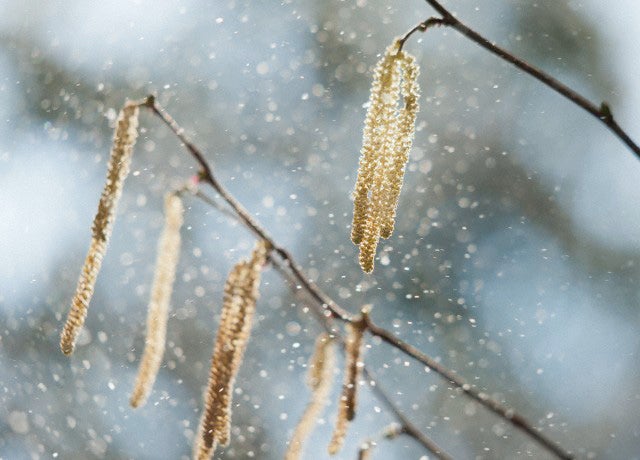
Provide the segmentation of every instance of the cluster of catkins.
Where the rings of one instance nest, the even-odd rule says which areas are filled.
[[[376,66],[364,131],[362,152],[355,193],[352,241],[360,246],[360,264],[365,272],[372,272],[377,243],[380,237],[388,238],[393,230],[396,209],[404,171],[413,138],[419,91],[417,83],[418,70],[413,57],[400,49],[400,41],[394,41]],[[201,460],[211,459],[217,444],[228,445],[230,434],[232,398],[235,379],[242,362],[251,331],[262,270],[272,247],[262,239],[256,245],[250,258],[237,263],[229,274],[226,282],[219,326],[215,341],[203,411],[194,446],[194,458]],[[79,334],[85,320],[99,270],[106,251],[124,181],[128,173],[137,136],[139,107],[146,102],[127,102],[118,116],[108,167],[107,178],[92,227],[92,239],[61,336],[60,345],[65,356],[72,354]],[[150,394],[164,355],[169,306],[180,252],[180,232],[183,222],[184,207],[178,191],[166,195],[164,205],[165,224],[158,243],[158,251],[148,310],[145,346],[130,401],[132,407],[142,406]],[[310,361],[308,383],[313,395],[311,401],[295,429],[286,454],[286,460],[300,459],[304,442],[319,418],[331,389],[335,364],[335,339],[326,333],[318,336],[314,353]],[[361,366],[361,351],[366,324],[363,319],[346,324],[344,379],[334,431],[328,449],[331,454],[337,453],[343,445],[349,421],[355,417],[356,394]]]
[[[385,54],[377,64],[375,69],[363,134],[363,140],[357,180],[354,192],[354,211],[351,235],[352,242],[360,247],[359,261],[362,268],[367,274],[373,271],[376,249],[380,237],[389,238],[393,232],[396,209],[403,178],[405,166],[408,160],[415,130],[415,122],[418,110],[419,87],[417,81],[419,70],[414,57],[400,49],[401,41],[397,40],[386,49]]]
[[[268,246],[266,242],[259,241],[250,260],[238,263],[230,273],[226,283],[220,323],[214,348],[208,388],[205,394],[204,408],[193,458],[203,459],[211,457],[217,443],[225,445],[229,439],[231,416],[231,399],[234,381],[240,366],[249,337],[257,298],[261,271],[266,261]],[[66,322],[62,330],[60,344],[62,352],[67,355],[72,354],[81,329],[85,321],[99,270],[106,251],[124,181],[128,174],[137,134],[139,108],[142,103],[128,102],[120,112],[117,120],[106,180],[92,228],[92,239]],[[164,355],[169,307],[179,257],[184,209],[179,193],[175,192],[165,195],[164,210],[165,222],[158,244],[158,250],[148,310],[145,346],[130,401],[133,408],[144,405],[152,389]]]

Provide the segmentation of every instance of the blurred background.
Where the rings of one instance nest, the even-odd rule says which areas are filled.
[[[225,277],[235,261],[249,253],[254,241],[246,231],[199,201],[188,199],[179,273],[173,298],[165,360],[149,402],[143,409],[130,409],[128,399],[143,346],[146,309],[162,215],[162,195],[196,172],[195,164],[161,123],[144,111],[131,174],[126,183],[113,236],[78,349],[70,359],[59,353],[58,338],[90,239],[90,227],[104,179],[115,117],[125,100],[154,93],[211,161],[219,178],[296,257],[318,284],[351,311],[372,302],[374,319],[437,359],[477,387],[511,406],[580,458],[640,458],[640,283],[640,162],[599,122],[530,77],[505,64],[451,30],[437,29],[413,37],[406,47],[421,63],[421,109],[393,237],[381,243],[375,273],[364,276],[357,263],[357,249],[349,240],[354,185],[372,68],[390,41],[435,12],[418,0],[296,1],[22,1],[0,0],[0,458],[188,458],[202,403]],[[473,28],[598,102],[605,99],[631,137],[640,141],[640,7],[634,1],[558,0],[449,0],[444,3]],[[237,385],[231,445],[216,452],[216,458],[280,458],[310,395],[304,383],[305,366],[320,328],[276,272],[269,270],[264,277],[253,335]],[[365,358],[408,417],[456,458],[548,458],[548,454],[526,437],[387,346],[371,341]],[[364,385],[356,417],[339,458],[355,458],[358,445],[394,420]],[[306,458],[325,458],[338,396],[337,382],[330,405],[306,446]],[[378,445],[373,458],[429,458],[429,454],[408,437]]]

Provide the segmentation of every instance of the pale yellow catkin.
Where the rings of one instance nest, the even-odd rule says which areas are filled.
[[[392,150],[393,155],[388,158],[388,168],[389,186],[387,190],[386,204],[383,211],[380,234],[382,238],[389,238],[393,231],[396,211],[405,168],[407,163],[415,132],[415,123],[419,107],[418,103],[419,97],[419,87],[417,81],[419,74],[419,70],[414,57],[402,50],[398,55],[399,64],[402,71],[402,81],[401,90],[404,106],[399,112],[398,117],[397,129]]]
[[[419,88],[417,82],[418,68],[413,57],[404,51],[399,51],[400,42],[396,40],[386,50],[384,55],[377,64],[375,69],[363,134],[363,143],[354,195],[354,212],[351,236],[353,243],[359,245],[359,261],[363,270],[368,273],[373,272],[375,253],[380,237],[388,238],[392,233],[396,209],[404,172],[413,138],[418,105]],[[401,95],[405,106],[399,107]]]
[[[309,366],[307,382],[312,391],[312,397],[300,420],[297,424],[285,455],[285,460],[296,460],[301,458],[303,451],[304,443],[313,429],[318,419],[327,403],[327,399],[332,387],[333,379],[332,378],[336,360],[334,344],[330,337],[327,333],[322,333],[316,341],[314,353],[309,362]]]
[[[250,260],[240,262],[232,269],[225,284],[222,312],[212,358],[209,379],[204,400],[204,408],[194,447],[194,458],[201,460],[210,459],[217,444],[227,445],[229,441],[231,422],[231,401],[235,378],[242,362],[250,334],[258,293],[261,271],[266,261],[268,246],[266,242],[260,241],[256,246]]]
[[[92,227],[92,241],[81,272],[65,325],[61,334],[60,346],[63,353],[68,356],[74,351],[76,340],[85,321],[89,304],[93,294],[98,273],[106,251],[117,209],[117,204],[121,195],[124,181],[129,172],[133,150],[138,134],[138,104],[129,101],[120,112],[117,120],[106,180]]]
[[[354,192],[354,214],[352,227],[351,238],[354,244],[360,244],[364,235],[369,209],[369,194],[372,186],[374,174],[383,147],[382,142],[384,138],[380,132],[387,125],[380,122],[389,117],[389,102],[393,99],[388,96],[397,82],[392,70],[395,59],[393,48],[389,47],[374,69],[374,76],[370,92],[369,106],[367,111],[363,133],[363,142],[359,164],[358,175]]]
[[[337,416],[332,437],[328,449],[329,454],[333,455],[340,451],[344,443],[349,422],[355,417],[355,410],[357,402],[357,388],[361,366],[361,350],[365,327],[364,323],[349,323],[345,326],[347,331],[345,354],[345,367],[342,392],[339,402]]]
[[[173,192],[165,196],[164,209],[165,220],[163,230],[158,243],[158,251],[148,310],[145,347],[130,400],[131,406],[135,408],[144,405],[153,387],[164,355],[168,314],[170,302],[180,250],[180,232],[183,222],[184,207],[181,198]]]

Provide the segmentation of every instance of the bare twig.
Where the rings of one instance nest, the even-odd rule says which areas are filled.
[[[399,44],[398,51],[401,51],[405,43],[414,33],[419,31],[424,32],[430,28],[436,26],[440,26],[448,24],[446,20],[442,18],[435,17],[431,17],[425,21],[421,22],[411,29],[403,36],[399,40]]]
[[[407,354],[444,378],[471,398],[483,406],[524,432],[558,457],[564,459],[570,459],[574,457],[556,443],[538,431],[530,422],[510,408],[502,404],[485,393],[476,391],[470,384],[450,370],[413,346],[401,340],[389,331],[378,326],[369,320],[367,328],[371,334],[378,337],[392,346]]]
[[[605,125],[640,159],[640,146],[632,140],[625,130],[621,128],[615,119],[610,108],[606,102],[598,104],[593,103],[577,92],[545,72],[522,59],[517,57],[508,51],[498,46],[466,25],[457,18],[437,0],[424,0],[442,16],[441,18],[430,18],[411,29],[404,38],[403,42],[416,31],[426,31],[431,25],[443,25],[451,27],[472,41],[504,60],[514,65],[538,80],[566,98],[592,115]]]
[[[303,289],[320,309],[325,321],[332,318],[351,323],[361,321],[361,317],[352,314],[340,306],[311,280],[307,277],[288,251],[273,240],[266,231],[220,182],[214,175],[202,152],[189,141],[184,134],[183,130],[155,100],[154,96],[149,96],[145,104],[149,108],[168,125],[201,167],[200,175],[201,181],[210,185],[236,214],[237,219],[257,237],[266,241],[282,260],[279,264],[290,272],[295,284]],[[477,392],[461,378],[416,348],[398,338],[388,331],[374,324],[368,315],[364,315],[368,329],[371,333],[407,355],[417,360],[459,388],[467,395],[525,433],[559,458],[566,459],[574,458],[567,451],[541,433],[523,417],[486,394]],[[402,423],[408,435],[412,436],[427,449],[433,452],[440,452],[444,459],[447,455],[409,421],[384,393],[378,388],[376,391],[387,404]],[[324,321],[324,327],[331,331],[330,326]]]
[[[381,402],[386,405],[389,410],[393,413],[400,423],[402,432],[413,438],[433,453],[438,458],[442,460],[450,460],[454,458],[451,456],[413,424],[395,404],[389,398],[386,392],[377,382],[374,374],[365,366],[363,370],[363,374],[368,380],[373,391],[378,397]]]

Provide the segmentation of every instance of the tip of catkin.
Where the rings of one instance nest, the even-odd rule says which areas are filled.
[[[133,408],[137,408],[139,407],[141,402],[141,398],[137,395],[132,395],[130,398],[129,402],[131,407]]]
[[[74,348],[73,344],[65,344],[61,343],[60,346],[61,350],[64,355],[69,356],[73,353],[74,349]]]

